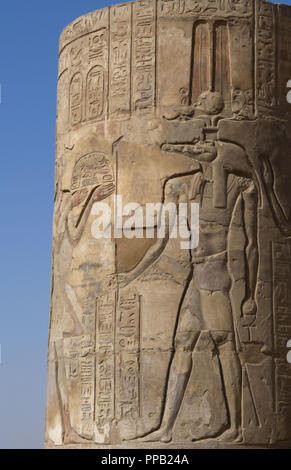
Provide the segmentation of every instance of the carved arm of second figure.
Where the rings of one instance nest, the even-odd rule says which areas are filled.
[[[199,141],[192,144],[163,144],[162,150],[169,152],[181,153],[187,155],[200,162],[211,162],[216,158],[217,154],[217,149],[214,141]]]
[[[72,195],[71,206],[68,216],[67,223],[68,231],[73,244],[77,245],[81,237],[85,227],[87,221],[92,209],[93,203],[103,200],[113,193],[115,189],[114,183],[107,183],[100,186],[95,187],[88,195],[88,189],[83,189],[78,191]],[[79,210],[76,215],[73,209],[77,207],[80,206]],[[81,204],[85,201],[83,209]]]
[[[169,213],[162,208],[158,218],[159,220],[158,224],[160,224],[162,220],[165,226],[164,238],[157,238],[156,242],[152,245],[143,258],[133,270],[128,273],[119,274],[119,283],[120,287],[124,287],[134,280],[139,276],[157,260],[164,250],[170,237],[171,229],[171,225],[170,220]],[[176,191],[173,184],[169,181],[165,184],[164,191],[164,206],[170,203],[178,204],[179,200],[179,192]]]

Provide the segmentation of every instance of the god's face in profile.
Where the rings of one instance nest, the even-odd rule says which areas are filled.
[[[197,110],[202,112],[208,115],[216,115],[220,113],[223,109],[224,107],[224,102],[222,97],[220,93],[217,92],[207,91],[201,94],[198,99],[194,106]]]

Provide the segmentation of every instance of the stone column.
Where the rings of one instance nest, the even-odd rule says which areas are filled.
[[[287,103],[287,83],[291,78],[291,7],[273,4],[260,0],[141,0],[110,7],[87,14],[66,27],[60,38],[51,314],[49,337],[46,434],[46,447],[117,448],[190,448],[291,445],[291,364],[286,360],[291,337],[291,105]],[[192,225],[199,208],[199,244],[195,243],[195,232],[187,243],[185,230]],[[170,218],[161,210],[162,202],[179,215],[177,237]],[[147,203],[158,204],[152,218],[146,218]],[[164,215],[164,235],[159,239],[157,232]]]

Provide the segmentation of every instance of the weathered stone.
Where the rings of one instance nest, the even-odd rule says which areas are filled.
[[[52,290],[48,361],[46,447],[117,448],[204,448],[291,445],[291,365],[287,360],[287,343],[291,338],[291,166],[289,161],[291,144],[291,105],[287,103],[287,83],[291,78],[291,7],[271,4],[262,0],[142,0],[103,9],[81,17],[64,30],[60,40]],[[158,213],[151,221],[142,220],[134,226],[140,232],[135,238],[130,213],[120,215],[125,228],[121,237],[95,238],[101,201],[115,214],[117,195],[122,196],[122,204],[137,203],[143,212],[147,203],[185,204],[184,225],[191,224],[191,202],[200,206],[198,247],[182,248],[182,233],[176,239],[166,217],[164,237],[157,238]],[[103,228],[118,229],[116,218],[111,226],[105,223]],[[152,228],[152,237],[145,236]]]

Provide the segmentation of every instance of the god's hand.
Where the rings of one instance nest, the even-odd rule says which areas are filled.
[[[203,186],[205,182],[202,172],[197,172],[199,173],[194,174],[192,178],[191,187],[190,199],[193,200],[200,194],[201,189]]]
[[[118,275],[118,284],[120,288],[124,288],[125,287],[133,281],[135,277],[130,273],[123,273]]]
[[[244,303],[242,307],[242,311],[243,315],[242,322],[243,326],[250,326],[255,322],[256,318],[257,306],[255,300],[251,298],[248,298]]]
[[[176,149],[175,145],[171,144],[163,144],[162,146],[162,150],[166,152],[170,152],[173,153],[177,150]]]

